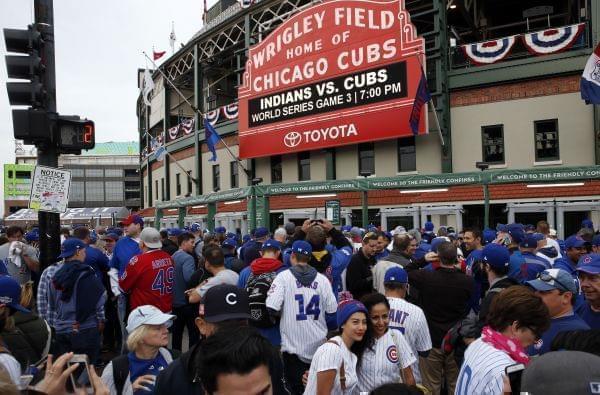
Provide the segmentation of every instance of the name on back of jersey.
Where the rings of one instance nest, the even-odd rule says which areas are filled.
[[[403,325],[406,319],[410,314],[406,312],[399,310],[391,309],[389,315],[389,320],[394,323],[398,324]]]
[[[318,283],[317,281],[313,281],[310,285],[306,286],[305,286],[302,284],[297,280],[296,281],[297,288],[306,288],[317,289],[318,285]]]
[[[164,268],[162,267],[170,266],[170,258],[163,258],[161,259],[153,260],[152,263],[152,268],[155,269]]]

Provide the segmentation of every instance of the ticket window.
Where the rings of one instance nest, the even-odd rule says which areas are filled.
[[[391,217],[387,217],[387,229],[390,231],[394,229],[399,226],[402,226],[407,230],[413,229],[415,227],[414,222],[414,218],[411,216],[393,216]]]

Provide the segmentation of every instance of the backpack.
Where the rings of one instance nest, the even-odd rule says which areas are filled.
[[[250,316],[250,323],[254,326],[260,328],[272,328],[275,324],[268,311],[266,304],[267,294],[277,274],[276,272],[268,272],[257,275],[251,274],[248,280],[246,290],[249,296]]]
[[[123,354],[118,356],[112,360],[112,367],[113,379],[117,395],[122,395],[125,382],[130,373],[129,370],[129,360],[127,354]],[[167,349],[174,361],[178,357],[182,354],[177,350]]]

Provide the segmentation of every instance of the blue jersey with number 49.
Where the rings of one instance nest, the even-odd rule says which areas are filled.
[[[281,345],[282,351],[297,355],[302,360],[309,363],[318,347],[326,340],[327,327],[325,314],[334,314],[337,309],[337,303],[329,280],[319,272],[312,283],[307,286],[302,285],[289,270],[284,270],[278,274],[274,280],[268,293],[266,302],[267,308],[281,312],[280,328],[282,340]]]

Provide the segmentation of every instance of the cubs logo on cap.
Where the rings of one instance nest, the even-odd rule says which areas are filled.
[[[308,242],[301,240],[297,240],[299,241],[294,242],[292,246],[292,252],[296,254],[307,256],[311,256],[312,252],[312,247]]]

